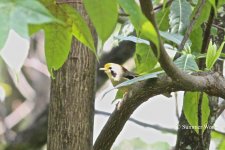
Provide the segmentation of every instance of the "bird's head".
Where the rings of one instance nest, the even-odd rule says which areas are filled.
[[[100,70],[102,70],[106,73],[109,78],[110,79],[114,81],[119,81],[123,75],[126,70],[125,68],[118,64],[112,63],[108,63],[104,65],[104,68],[100,68]]]

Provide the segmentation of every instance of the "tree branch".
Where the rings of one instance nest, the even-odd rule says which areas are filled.
[[[95,142],[94,146],[94,150],[110,150],[110,149],[116,138],[119,134],[123,128],[126,122],[134,111],[144,102],[150,98],[157,95],[169,92],[181,91],[201,91],[205,92],[210,95],[219,96],[225,98],[225,79],[217,73],[209,73],[199,72],[195,77],[201,79],[197,86],[193,85],[187,86],[178,84],[176,81],[171,80],[171,78],[167,76],[163,76],[157,79],[151,79],[137,83],[131,87],[131,89],[124,98],[121,106],[119,110],[115,109],[102,130]]]

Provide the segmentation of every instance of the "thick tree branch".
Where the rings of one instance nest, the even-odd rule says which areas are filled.
[[[144,102],[150,98],[156,95],[169,92],[181,91],[201,91],[205,92],[210,95],[219,96],[225,98],[225,79],[217,73],[200,73],[194,77],[201,79],[202,82],[199,82],[197,86],[194,85],[188,86],[177,84],[177,82],[172,80],[168,76],[164,76],[160,78],[156,79],[152,79],[138,83],[132,86],[131,89],[125,97],[121,106],[119,110],[115,109],[105,125],[97,139],[94,145],[94,150],[109,150],[124,126],[126,122],[134,111]]]

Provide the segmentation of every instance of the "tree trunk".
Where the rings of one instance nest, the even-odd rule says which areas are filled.
[[[95,87],[95,76],[96,62],[94,54],[87,48],[82,44],[75,39],[73,39],[71,50],[68,59],[61,69],[57,71],[55,75],[56,79],[53,79],[51,84],[50,105],[49,111],[48,130],[48,145],[47,143],[48,150],[91,150],[93,141],[93,131],[94,109]],[[80,3],[76,3],[76,0],[71,0],[74,1],[73,5],[87,21],[87,15],[84,9],[84,5]],[[92,26],[90,30],[94,31]],[[88,21],[88,22],[90,26],[90,21]],[[66,0],[64,1],[66,4]]]

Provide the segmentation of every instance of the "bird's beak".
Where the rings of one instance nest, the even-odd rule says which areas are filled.
[[[107,69],[103,68],[99,68],[99,70],[105,71]]]

